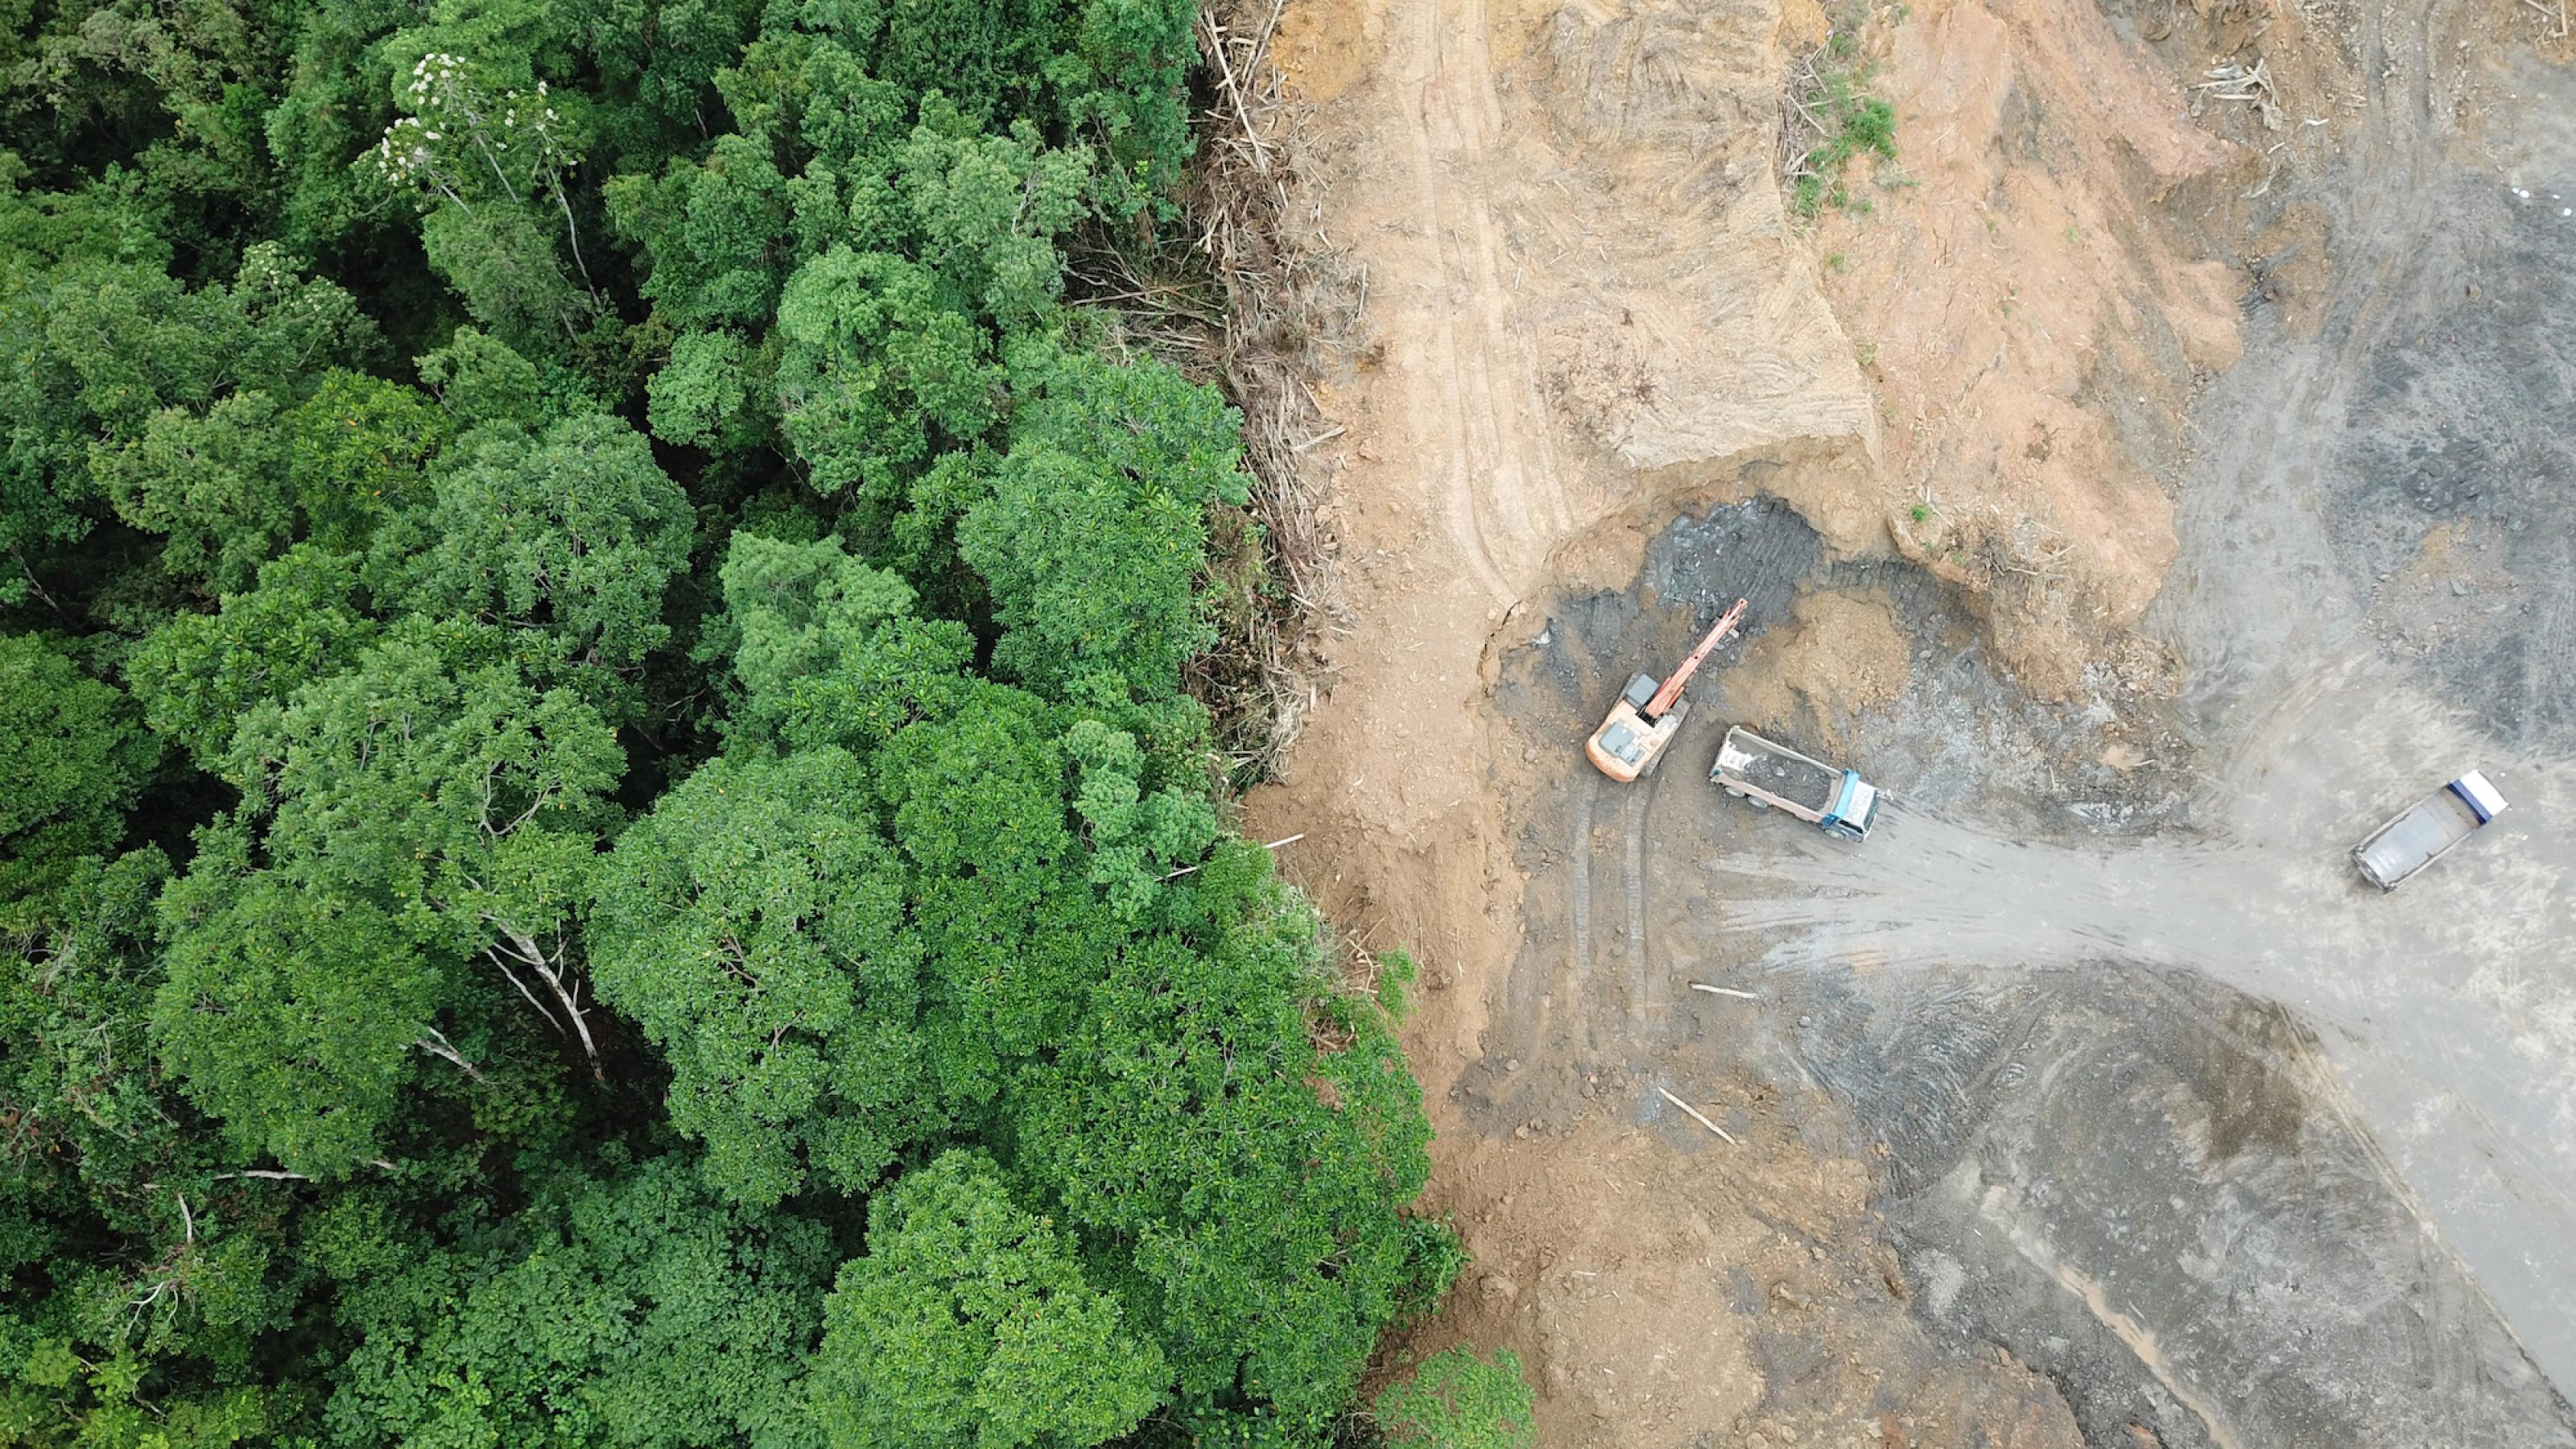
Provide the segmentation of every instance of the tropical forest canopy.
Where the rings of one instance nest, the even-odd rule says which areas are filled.
[[[1315,913],[1226,822],[1223,772],[1185,668],[1212,643],[1209,530],[1246,497],[1238,418],[1215,392],[1136,349],[1068,267],[1068,247],[1149,247],[1180,230],[1193,8],[1176,0],[18,0],[0,48],[0,1171],[0,1444],[1302,1446],[1336,1438],[1382,1331],[1433,1302],[1461,1262],[1447,1229],[1406,1214],[1428,1171],[1420,1097],[1377,1001],[1341,989]]]

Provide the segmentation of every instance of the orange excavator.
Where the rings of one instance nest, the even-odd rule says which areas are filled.
[[[1661,683],[1643,672],[1632,678],[1602,724],[1587,741],[1584,749],[1590,762],[1615,781],[1632,782],[1651,769],[1663,749],[1678,732],[1690,709],[1682,694],[1691,677],[1716,646],[1737,629],[1748,603],[1740,597],[1677,669]]]

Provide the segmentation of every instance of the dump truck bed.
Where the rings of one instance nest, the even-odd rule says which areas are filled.
[[[1839,801],[1845,773],[1745,731],[1731,730],[1721,748],[1715,773],[1736,783],[1755,788],[1811,821],[1819,819]]]
[[[2392,888],[2467,838],[2505,806],[2481,772],[2474,771],[2434,792],[2379,828],[2352,853],[2364,875],[2383,889]]]

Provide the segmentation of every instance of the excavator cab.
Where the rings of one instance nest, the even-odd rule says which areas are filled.
[[[1637,682],[1645,684],[1645,697],[1651,698],[1657,683],[1649,676],[1639,675],[1586,745],[1587,759],[1607,776],[1622,783],[1634,781],[1652,768],[1665,745],[1677,734],[1689,711],[1690,702],[1684,699],[1653,723],[1645,719],[1635,698]]]
[[[1707,655],[1738,626],[1747,604],[1740,598],[1709,632],[1697,648],[1664,682],[1642,672],[1631,677],[1609,714],[1584,745],[1587,759],[1607,776],[1624,784],[1648,773],[1687,717],[1690,703],[1681,697],[1683,688]]]

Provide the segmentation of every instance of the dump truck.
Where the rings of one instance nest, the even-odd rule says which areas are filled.
[[[2508,807],[2505,801],[2480,770],[2470,770],[2383,824],[2351,852],[2363,876],[2384,891],[2391,890],[2478,831]]]
[[[1748,606],[1740,597],[1708,632],[1694,651],[1663,682],[1643,673],[1634,675],[1599,727],[1586,741],[1585,753],[1593,765],[1615,781],[1632,782],[1651,770],[1666,745],[1677,735],[1691,705],[1681,696],[1691,677],[1719,643],[1736,630]]]
[[[1775,807],[1845,840],[1865,841],[1878,813],[1879,792],[1852,770],[1832,767],[1737,725],[1725,735],[1709,777],[1728,794],[1763,807]]]

